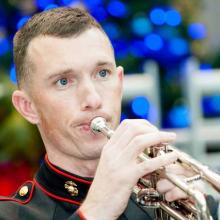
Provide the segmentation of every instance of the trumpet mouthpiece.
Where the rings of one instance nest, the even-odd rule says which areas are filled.
[[[97,132],[101,132],[102,128],[106,127],[106,120],[104,118],[100,117],[98,117],[94,118],[91,122],[91,125],[90,126],[92,131]]]

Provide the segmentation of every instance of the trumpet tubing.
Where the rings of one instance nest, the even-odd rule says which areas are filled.
[[[193,200],[195,204],[193,204],[188,200],[180,200],[173,202],[168,202],[164,199],[163,195],[160,195],[156,190],[156,184],[158,180],[161,171],[156,171],[151,174],[149,180],[145,177],[140,178],[137,184],[133,189],[133,192],[136,196],[137,202],[142,206],[148,207],[155,208],[156,219],[169,219],[169,217],[179,220],[188,220],[186,219],[195,220],[195,219],[202,220],[211,220],[212,218],[209,212],[206,201],[205,196],[198,190],[197,190],[189,183],[200,178],[206,181],[210,184],[220,193],[220,176],[198,161],[191,157],[187,154],[179,150],[172,146],[165,144],[161,144],[156,146],[153,146],[147,149],[139,155],[139,160],[144,161],[162,154],[168,153],[175,150],[178,154],[178,161],[182,164],[189,167],[198,174],[193,177],[189,178],[185,181],[182,180],[175,175],[170,173],[165,174],[167,179],[186,193]],[[101,117],[97,117],[92,120],[90,127],[93,132],[99,132],[103,133],[106,137],[110,138],[115,133],[107,125],[105,119]]]

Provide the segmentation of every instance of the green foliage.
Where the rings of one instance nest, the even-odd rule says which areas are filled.
[[[29,123],[18,114],[14,108],[11,102],[11,97],[12,91],[17,88],[10,82],[7,75],[0,74],[2,78],[0,82],[0,161],[11,160],[18,160],[21,158],[26,160],[33,164],[37,162],[44,151],[42,142],[40,138],[37,130],[35,126],[34,126]]]

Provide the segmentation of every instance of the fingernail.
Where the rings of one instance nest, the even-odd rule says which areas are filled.
[[[169,194],[165,194],[165,197],[166,201],[171,202],[172,200],[172,196]]]

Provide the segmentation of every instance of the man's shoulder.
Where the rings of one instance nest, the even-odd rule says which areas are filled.
[[[0,218],[1,220],[22,219],[26,220],[27,219],[35,220],[44,219],[50,219],[53,214],[54,210],[57,204],[53,201],[46,195],[40,190],[36,187],[36,185],[34,181],[27,181],[19,187],[17,191],[10,197],[8,197],[0,196]]]
[[[32,181],[26,181],[25,183],[21,185],[15,193],[11,196],[10,197],[0,196],[0,207],[5,203],[12,203],[20,205],[23,205],[29,203],[33,197],[35,187],[35,183]]]
[[[0,219],[8,220],[9,219],[18,219],[15,217],[23,214],[25,213],[21,210],[25,210],[28,208],[27,205],[32,199],[34,194],[35,186],[34,182],[32,181],[27,181],[19,187],[17,191],[11,196],[10,197],[0,196]]]

